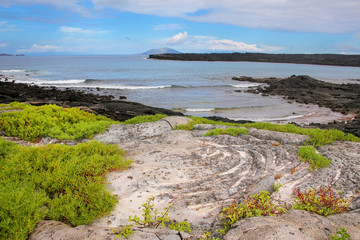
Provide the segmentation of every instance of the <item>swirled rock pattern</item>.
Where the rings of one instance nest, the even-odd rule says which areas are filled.
[[[156,206],[160,209],[169,205],[174,204],[168,218],[180,221],[186,220],[190,222],[194,235],[201,235],[205,230],[219,228],[219,214],[223,206],[229,205],[233,202],[239,202],[249,194],[255,194],[262,190],[269,191],[275,201],[287,204],[291,203],[294,189],[298,188],[317,187],[332,184],[334,189],[342,191],[346,196],[354,199],[354,208],[359,208],[360,156],[360,143],[338,142],[319,148],[320,153],[333,160],[332,164],[327,168],[310,172],[307,163],[301,162],[297,156],[298,149],[307,136],[252,129],[249,130],[249,135],[231,136],[224,135],[207,137],[203,136],[208,130],[225,126],[203,125],[196,125],[192,131],[175,131],[171,129],[178,123],[186,123],[188,119],[180,117],[169,117],[154,123],[147,123],[135,125],[113,125],[105,132],[93,138],[108,143],[119,144],[135,162],[131,168],[122,172],[111,172],[107,177],[109,181],[108,186],[118,198],[119,202],[110,215],[97,220],[90,226],[91,228],[108,229],[128,224],[128,217],[135,215],[141,216],[141,206],[148,198],[153,197]],[[268,225],[264,220],[265,225],[261,225],[262,220],[257,221],[261,226],[269,226],[268,231],[284,227],[285,220],[268,218],[279,224]],[[295,235],[302,239],[323,239],[312,236],[310,231],[303,228],[306,233]],[[279,182],[283,185],[278,192],[273,193],[273,184]],[[300,213],[292,210],[287,216],[297,220]],[[230,233],[226,239],[238,239],[239,233]],[[334,227],[323,235],[328,237],[337,231]],[[349,230],[353,234],[360,234],[360,230],[354,227]],[[251,226],[252,220],[242,220],[238,226],[250,221],[247,226]],[[256,239],[247,234],[244,239]],[[246,228],[235,228],[247,232]],[[360,223],[359,214],[355,215]]]

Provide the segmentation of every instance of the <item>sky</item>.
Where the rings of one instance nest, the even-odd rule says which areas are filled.
[[[227,52],[297,53],[317,53],[360,54],[360,0],[195,0],[54,0],[0,0],[0,53],[35,55],[133,54],[164,47],[172,48],[181,52],[192,53]]]

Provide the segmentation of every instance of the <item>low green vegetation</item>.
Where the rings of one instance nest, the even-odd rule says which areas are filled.
[[[341,235],[339,236],[330,236],[331,240],[349,240],[351,239],[349,234],[345,228],[340,227],[338,231],[336,233],[337,235]]]
[[[340,192],[335,193],[332,189],[330,185],[329,187],[323,187],[316,190],[316,189],[309,188],[302,193],[298,188],[295,193],[296,199],[294,200],[295,204],[294,203],[293,208],[299,210],[303,210],[316,213],[317,214],[325,216],[347,212],[349,210],[350,202],[343,199]]]
[[[44,218],[66,222],[74,226],[91,223],[94,219],[108,214],[117,202],[116,196],[111,195],[104,185],[105,181],[104,175],[110,171],[126,169],[133,161],[124,158],[125,152],[114,145],[107,145],[94,141],[87,143],[82,143],[75,146],[69,146],[56,144],[37,147],[24,147],[0,138],[0,239],[26,239],[38,221]]]
[[[245,201],[240,204],[233,203],[228,207],[223,208],[222,211],[220,220],[222,221],[222,229],[218,230],[219,234],[225,235],[239,219],[261,216],[273,216],[281,214],[287,211],[287,209],[283,207],[278,206],[272,203],[270,199],[270,193],[266,191],[262,191],[252,196],[249,195]]]
[[[317,151],[315,147],[311,146],[303,146],[299,148],[298,153],[299,158],[304,162],[308,162],[312,165],[309,168],[310,172],[311,171],[315,169],[324,168],[331,164],[332,161],[329,159],[323,156],[319,153]]]
[[[223,129],[217,128],[219,129],[215,129],[211,130],[204,135],[205,136],[222,135],[226,135],[237,136],[241,134],[243,134],[247,135],[248,133],[248,129],[244,128],[231,128]]]
[[[148,115],[138,116],[130,119],[123,122],[125,124],[135,124],[147,122],[154,122],[162,119],[163,118],[167,117],[166,115],[162,114],[158,114],[154,115]]]
[[[84,138],[91,138],[96,133],[103,132],[111,124],[118,123],[105,117],[86,112],[78,108],[64,108],[54,105],[33,106],[27,104],[13,103],[6,106],[2,105],[2,109],[8,107],[12,109],[22,109],[22,111],[15,111],[5,112],[0,114],[0,130],[5,131],[8,136],[14,136],[19,137],[25,140],[33,141],[42,137],[50,137],[59,139],[78,140]]]
[[[281,132],[299,134],[305,135],[309,136],[309,140],[304,144],[308,145],[319,146],[329,144],[335,141],[347,141],[360,142],[360,138],[357,137],[351,134],[347,134],[341,131],[335,129],[323,130],[319,129],[303,128],[296,126],[292,124],[288,124],[280,125],[282,124],[262,123],[263,122],[241,124],[218,122],[199,117],[189,117],[194,120],[185,125],[179,125],[174,129],[181,130],[189,130],[193,129],[194,125],[199,124],[207,124],[220,125],[240,127],[253,128],[261,129],[265,130]]]

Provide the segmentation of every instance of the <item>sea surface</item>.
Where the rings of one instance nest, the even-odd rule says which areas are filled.
[[[197,62],[152,60],[140,55],[117,55],[115,56],[44,56],[0,57],[0,75],[4,75],[19,82],[35,84],[41,86],[55,86],[61,88],[74,88],[88,92],[113,95],[117,99],[121,96],[126,96],[128,101],[140,102],[147,105],[180,111],[187,115],[206,116],[219,116],[234,119],[279,122],[296,121],[300,123],[304,119],[316,119],[313,121],[331,121],[342,116],[326,109],[311,105],[306,105],[288,101],[276,96],[263,96],[255,94],[245,93],[246,88],[258,86],[254,83],[238,82],[230,79],[235,76],[248,76],[256,78],[267,77],[288,77],[292,75],[308,75],[320,80],[336,83],[360,83],[360,68],[296,64],[240,62]]]

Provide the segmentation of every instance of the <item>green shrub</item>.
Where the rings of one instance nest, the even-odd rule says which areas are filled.
[[[138,116],[125,121],[124,120],[124,124],[135,124],[147,122],[155,122],[164,118],[168,116],[161,114],[157,114],[155,115],[150,115]]]
[[[237,136],[241,134],[243,134],[247,135],[248,133],[248,129],[244,128],[235,128],[219,129],[220,128],[211,130],[204,135],[205,136],[222,135],[226,135]]]
[[[338,231],[335,233],[341,236],[340,237],[338,236],[330,236],[331,240],[349,240],[351,239],[349,234],[345,228],[340,227]]]
[[[15,136],[27,140],[33,141],[39,137],[50,137],[60,139],[78,140],[84,138],[91,138],[96,133],[103,132],[111,124],[118,123],[103,116],[98,116],[94,114],[86,112],[78,108],[64,108],[54,105],[35,106],[22,104],[23,110],[21,111],[6,112],[0,114],[0,130],[5,131],[8,136]]]
[[[315,169],[324,168],[331,164],[332,161],[318,153],[317,152],[315,147],[311,146],[303,146],[299,148],[298,153],[299,158],[303,161],[309,162],[311,164],[310,171],[314,170]]]
[[[0,184],[0,239],[26,239],[36,225],[46,215],[47,209],[42,207],[48,199],[44,190],[36,190],[34,184],[30,182],[8,181],[5,183]]]
[[[239,204],[231,204],[231,206],[222,209],[221,218],[223,228],[217,231],[223,235],[225,235],[238,220],[245,218],[260,216],[268,216],[268,215],[272,216],[281,214],[287,211],[285,208],[277,206],[270,201],[270,196],[269,192],[265,191],[261,191],[261,192],[252,196],[249,195],[243,203]]]
[[[273,190],[276,192],[278,192],[280,187],[284,186],[280,183],[278,183],[274,184],[276,183],[272,184],[273,186]]]
[[[296,199],[294,200],[295,204],[294,203],[293,208],[299,210],[303,210],[316,213],[320,215],[326,216],[328,215],[342,213],[347,212],[349,209],[350,202],[344,200],[340,192],[335,193],[330,186],[329,187],[325,187],[317,189],[308,188],[305,192],[300,192],[300,188],[296,189],[295,193]]]
[[[21,226],[28,234],[39,220],[43,218],[42,206],[46,203],[48,207],[46,218],[66,222],[74,226],[90,223],[93,219],[103,216],[111,211],[117,201],[104,186],[105,180],[104,175],[110,171],[126,169],[133,161],[124,158],[125,152],[114,145],[107,145],[94,141],[71,146],[56,144],[37,147],[25,147],[10,143],[0,137],[0,145],[6,148],[1,148],[0,161],[0,186],[5,186],[0,194],[2,223],[17,223],[13,225],[9,225],[9,229],[4,234],[10,239],[26,239],[26,237],[16,237],[14,232]],[[19,205],[15,209],[21,214],[8,214],[4,206],[11,206],[15,200],[3,192],[10,192],[9,188],[13,188],[14,196],[23,196],[27,199],[32,199],[33,204]],[[23,220],[24,214],[29,211],[30,224]],[[9,182],[21,183],[23,184],[13,184],[8,186]],[[20,223],[25,223],[27,227],[23,227]]]

